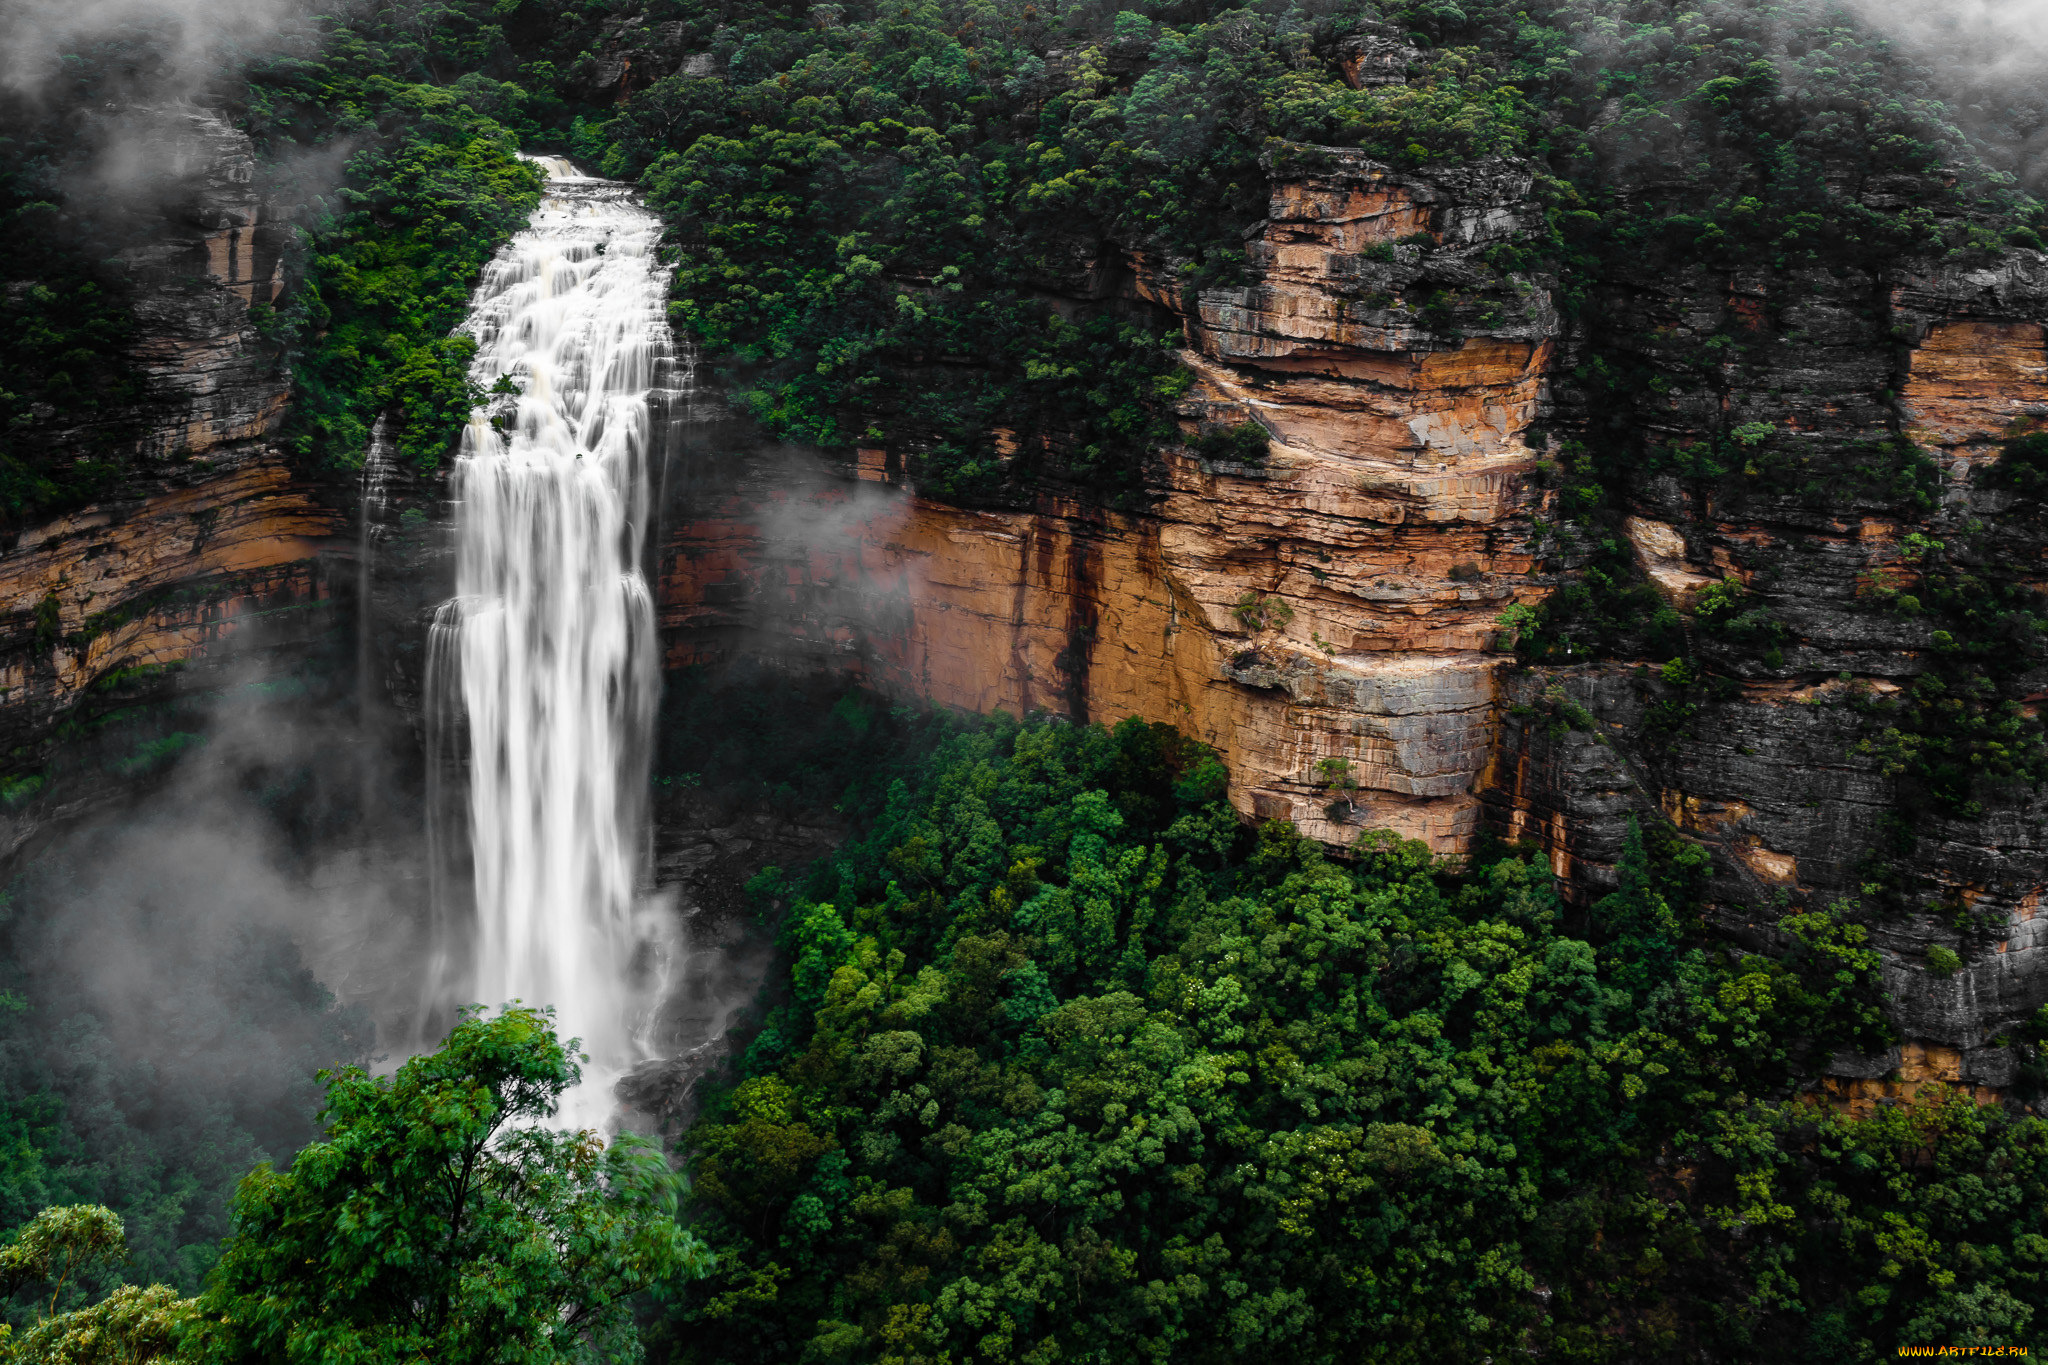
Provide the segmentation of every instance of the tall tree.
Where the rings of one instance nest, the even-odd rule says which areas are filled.
[[[572,1050],[555,1036],[551,1011],[510,1007],[494,1019],[467,1012],[439,1053],[411,1060],[392,1077],[373,1077],[356,1067],[328,1074],[327,1140],[308,1146],[284,1173],[261,1166],[244,1181],[236,1201],[236,1226],[205,1294],[184,1355],[205,1362],[436,1362],[441,1365],[631,1358],[638,1350],[627,1300],[644,1289],[709,1272],[711,1255],[675,1218],[679,1181],[655,1150],[628,1135],[612,1140],[540,1127],[580,1075]]]

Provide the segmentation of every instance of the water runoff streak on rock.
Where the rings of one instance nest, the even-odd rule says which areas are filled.
[[[441,906],[435,1014],[460,1003],[554,1005],[563,1035],[580,1037],[590,1059],[560,1118],[571,1125],[602,1127],[613,1111],[612,1084],[648,1053],[643,1031],[662,990],[668,952],[654,907],[639,896],[650,741],[658,684],[653,605],[641,564],[649,515],[649,455],[675,368],[665,316],[666,273],[656,257],[659,223],[619,184],[585,177],[559,158],[535,158],[551,176],[546,199],[486,271],[463,328],[480,344],[471,377],[488,388],[507,375],[522,392],[476,414],[464,435],[455,470],[458,596],[442,607],[430,639],[429,728],[467,727],[467,820],[475,897],[473,918]],[[431,737],[432,753],[450,751],[447,734]]]

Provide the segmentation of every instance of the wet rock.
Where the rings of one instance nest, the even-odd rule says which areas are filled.
[[[655,1045],[667,1057],[640,1067],[621,1082],[617,1094],[629,1110],[628,1123],[642,1131],[678,1135],[695,1116],[704,1079],[719,1076],[750,1040],[764,1010],[781,996],[771,981],[774,918],[785,907],[753,905],[745,893],[747,882],[773,865],[794,873],[838,847],[850,831],[846,820],[829,812],[777,813],[739,799],[729,792],[685,788],[669,792],[658,805],[654,825],[653,893],[666,897],[679,922],[678,946],[668,995],[655,1026]]]

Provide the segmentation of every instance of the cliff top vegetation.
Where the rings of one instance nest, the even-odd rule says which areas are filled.
[[[1499,275],[1555,284],[1568,311],[1621,268],[1743,265],[1767,270],[1842,269],[2035,243],[2040,210],[2000,137],[1957,127],[1935,77],[1838,7],[1817,3],[1277,4],[1042,7],[1019,0],[744,11],[678,1],[647,12],[702,64],[624,92],[617,107],[577,121],[571,146],[611,175],[642,178],[681,241],[676,318],[721,363],[753,412],[774,430],[829,446],[883,442],[911,453],[926,485],[953,498],[1021,496],[1042,476],[1133,493],[1147,450],[1179,438],[1171,410],[1187,379],[1172,357],[1180,322],[1121,283],[1135,265],[1189,313],[1199,290],[1245,283],[1242,233],[1265,214],[1269,182],[1319,145],[1359,148],[1392,167],[1418,170],[1514,157],[1536,165],[1548,227],[1488,262]]]

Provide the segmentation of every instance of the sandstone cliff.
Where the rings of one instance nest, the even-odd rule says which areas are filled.
[[[662,559],[662,597],[672,665],[714,658],[738,645],[781,658],[838,660],[882,688],[978,710],[1042,708],[1101,722],[1133,715],[1173,723],[1215,745],[1233,769],[1232,799],[1248,814],[1293,819],[1316,836],[1343,843],[1364,827],[1387,826],[1456,852],[1479,832],[1475,779],[1489,752],[1496,674],[1510,662],[1492,649],[1498,613],[1543,591],[1529,537],[1539,496],[1524,435],[1534,418],[1557,324],[1543,282],[1494,272],[1482,253],[1520,231],[1529,178],[1510,166],[1474,168],[1435,179],[1396,175],[1351,152],[1325,151],[1315,174],[1276,183],[1267,218],[1246,245],[1259,284],[1182,299],[1162,286],[1144,261],[1087,262],[1076,282],[1117,280],[1124,295],[1181,312],[1197,385],[1182,410],[1190,433],[1255,419],[1273,435],[1270,457],[1256,466],[1204,461],[1187,448],[1163,454],[1144,513],[1104,512],[1076,496],[1044,495],[1030,512],[967,512],[902,491],[891,451],[862,451],[854,484],[822,474],[800,451],[721,452],[728,435],[704,431]]]
[[[1161,286],[1145,261],[1087,262],[1067,291],[1100,297],[1102,284],[1180,315],[1198,384],[1183,412],[1189,434],[1254,418],[1273,435],[1271,458],[1253,467],[1164,452],[1142,511],[1107,512],[1074,495],[1046,494],[1028,511],[963,511],[903,487],[900,452],[867,449],[849,470],[700,424],[673,488],[660,587],[672,666],[741,652],[855,673],[882,689],[978,710],[1043,708],[1100,722],[1135,715],[1176,724],[1215,745],[1233,768],[1232,800],[1248,815],[1288,818],[1333,844],[1383,825],[1460,854],[1483,832],[1536,841],[1584,900],[1608,886],[1629,815],[1665,815],[1714,853],[1717,914],[1727,933],[1766,946],[1783,907],[1859,898],[1895,795],[1878,762],[1855,749],[1872,724],[1842,699],[1894,691],[1923,669],[1932,627],[1875,608],[1870,585],[1899,570],[1904,523],[1890,491],[1762,477],[1733,497],[1649,467],[1629,481],[1628,547],[1651,582],[1688,613],[1710,583],[1742,583],[1778,624],[1782,642],[1769,663],[1686,629],[1692,664],[1735,681],[1674,728],[1663,658],[1535,671],[1516,667],[1495,620],[1512,603],[1537,601],[1585,559],[1583,545],[1547,526],[1557,444],[1613,414],[1571,377],[1597,344],[1628,350],[1674,379],[1628,421],[1672,447],[1741,425],[1798,471],[1886,441],[1920,447],[1940,468],[1932,531],[1999,515],[2002,496],[1971,477],[2017,427],[2048,415],[2044,264],[2035,253],[1877,280],[1818,271],[1625,281],[1569,328],[1556,317],[1544,281],[1493,271],[1485,252],[1524,230],[1528,181],[1507,165],[1403,176],[1344,152],[1275,179],[1267,216],[1246,244],[1256,284],[1184,298]],[[2011,1057],[1991,1043],[2048,998],[2048,935],[2036,910],[2048,872],[2048,833],[2038,801],[1923,827],[1903,866],[1921,909],[1882,916],[1875,928],[1898,1018],[1930,1077],[2000,1085]],[[1713,335],[1734,331],[1749,343],[1705,383],[1698,378]],[[1598,733],[1554,723],[1559,696],[1592,713]],[[1936,976],[1925,951],[1938,942],[1962,953],[1963,971]],[[1845,1075],[1889,1075],[1898,1058],[1843,1059]],[[1968,909],[1982,932],[1961,932],[1943,905]]]
[[[1189,445],[1162,452],[1134,509],[1108,511],[1077,491],[1045,491],[1029,509],[968,510],[923,497],[903,480],[903,452],[871,448],[843,467],[703,415],[680,424],[657,568],[671,666],[751,654],[798,668],[839,668],[887,691],[963,707],[1169,721],[1215,745],[1233,768],[1232,800],[1249,816],[1289,818],[1332,844],[1387,826],[1458,854],[1486,832],[1538,842],[1582,899],[1607,884],[1629,814],[1661,813],[1716,854],[1714,892],[1727,933],[1766,945],[1781,907],[1858,898],[1897,801],[1854,698],[1892,695],[1925,669],[1933,626],[1877,607],[1871,585],[1908,583],[1907,519],[1883,488],[1814,491],[1764,477],[1735,489],[1647,466],[1628,481],[1627,546],[1650,581],[1687,611],[1713,583],[1742,583],[1781,629],[1770,659],[1688,630],[1690,663],[1733,684],[1709,697],[1664,682],[1664,659],[1519,668],[1495,619],[1569,578],[1585,552],[1552,526],[1556,450],[1604,414],[1573,376],[1596,345],[1625,351],[1673,381],[1626,419],[1670,448],[1737,424],[1770,432],[1765,448],[1821,467],[1874,440],[1903,440],[1936,460],[1935,509],[1915,523],[1935,535],[1992,523],[2020,562],[2042,565],[2048,543],[1978,472],[2014,431],[2048,418],[2048,264],[2032,253],[1875,279],[1816,272],[1625,280],[1570,326],[1557,317],[1546,280],[1496,270],[1488,256],[1527,231],[1529,179],[1509,164],[1404,176],[1345,151],[1319,151],[1276,173],[1266,219],[1246,238],[1253,285],[1180,295],[1152,262],[1089,243],[1064,291],[1179,317],[1197,384],[1181,410]],[[139,352],[165,402],[118,498],[21,533],[0,567],[13,621],[0,646],[17,806],[34,791],[46,740],[145,697],[207,684],[178,672],[257,620],[298,646],[333,629],[318,607],[362,526],[347,494],[293,477],[273,441],[289,385],[248,314],[279,289],[277,237],[255,192],[248,143],[211,116],[188,113],[164,149],[189,171],[152,245],[131,255],[148,334]],[[2010,1070],[1997,1038],[2048,998],[2040,897],[2048,876],[2042,806],[2022,801],[1977,817],[1922,820],[1896,864],[1921,907],[1875,926],[1917,1076],[1998,1086]],[[421,616],[446,568],[434,482],[397,481],[377,500],[368,524],[385,571],[356,583],[374,618],[359,665],[409,711],[420,693]],[[1194,438],[1250,419],[1272,434],[1270,455],[1255,465],[1203,459]],[[1747,348],[1703,383],[1700,356],[1733,332]],[[1903,1061],[1844,1059],[1844,1072],[1877,1078]],[[1963,970],[1941,976],[1927,951],[1957,951]],[[1558,722],[1561,696],[1597,727]]]
[[[1917,570],[1907,535],[1981,541],[2037,583],[2048,554],[2040,527],[1980,476],[2008,438],[2048,419],[2048,258],[2019,249],[1994,262],[1870,276],[1821,272],[1627,281],[1603,301],[1612,336],[1670,381],[1664,410],[1631,413],[1665,442],[1699,438],[1716,419],[1755,423],[1795,457],[1846,470],[1873,441],[1900,440],[1931,461],[1935,486],[1907,516],[1890,490],[1837,477],[1821,491],[1748,480],[1716,487],[1647,469],[1630,481],[1627,533],[1642,568],[1676,601],[1714,581],[1737,581],[1784,629],[1775,658],[1693,636],[1693,662],[1733,680],[1723,696],[1693,696],[1662,682],[1661,660],[1552,670],[1515,679],[1507,694],[1526,714],[1507,723],[1483,788],[1496,822],[1510,834],[1541,839],[1560,874],[1589,889],[1606,881],[1629,812],[1658,809],[1716,853],[1715,893],[1729,934],[1765,946],[1778,906],[1870,903],[1877,884],[1904,890],[1872,923],[1896,1017],[1907,1035],[1954,1054],[1946,1068],[1965,1081],[2005,1084],[2012,1056],[1994,1043],[2048,1000],[2048,925],[2037,909],[2048,875],[2048,802],[2023,788],[1973,818],[1899,807],[1896,773],[1860,747],[1883,723],[1861,702],[1902,696],[1937,655],[1940,621],[1887,607],[1885,585],[1913,587]],[[1730,330],[1729,320],[1755,337],[1752,358],[1701,380],[1693,360],[1710,333]],[[1541,695],[1559,684],[1597,719],[1599,735],[1545,723]],[[1554,418],[1567,430],[1588,420],[1579,396],[1561,384]],[[1886,1075],[1897,1058],[1843,1062],[1846,1072]],[[1945,975],[1928,954],[1936,946],[1958,953],[1963,969]],[[2021,680],[2036,701],[2048,676]]]
[[[277,347],[263,340],[252,323],[251,304],[272,302],[283,288],[282,232],[255,187],[255,157],[248,138],[209,111],[178,107],[149,111],[147,157],[161,193],[160,218],[123,257],[142,333],[133,357],[149,380],[149,405],[133,415],[144,435],[126,463],[116,492],[93,506],[18,530],[0,564],[0,727],[7,739],[15,807],[40,788],[40,765],[53,732],[78,738],[142,699],[207,685],[173,676],[217,642],[263,620],[266,644],[290,644],[326,629],[318,614],[281,610],[318,604],[327,597],[320,549],[346,523],[334,503],[291,473],[274,441],[289,395],[289,378]]]

